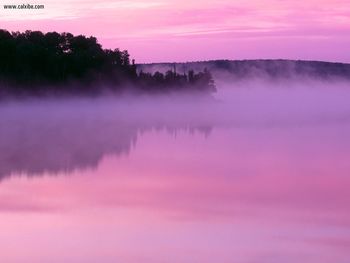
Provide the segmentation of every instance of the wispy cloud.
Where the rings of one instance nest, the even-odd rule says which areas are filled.
[[[149,41],[145,45],[155,42],[166,42],[172,39],[180,41],[186,41],[186,46],[199,44],[190,42],[195,39],[204,38],[215,46],[215,42],[219,39],[235,43],[235,39],[256,39],[258,45],[259,38],[274,38],[278,37],[286,39],[279,44],[289,46],[295,38],[305,38],[305,43],[312,38],[327,38],[332,40],[331,49],[337,42],[346,47],[345,38],[350,34],[350,2],[343,0],[309,0],[301,2],[289,0],[283,1],[275,0],[253,1],[233,0],[141,0],[131,1],[125,0],[119,1],[103,0],[98,2],[90,0],[64,0],[60,2],[50,0],[46,0],[44,10],[38,11],[29,10],[22,12],[22,10],[11,11],[0,9],[0,22],[2,26],[11,30],[37,29],[47,31],[68,31],[96,36],[102,41],[116,39],[115,46],[124,41]],[[321,59],[324,50],[319,50],[320,57],[314,59]],[[260,55],[264,57],[269,57],[271,53]],[[339,52],[337,59],[341,56]]]

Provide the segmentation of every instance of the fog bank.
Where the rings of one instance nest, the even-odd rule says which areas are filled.
[[[188,95],[130,96],[103,96],[96,98],[59,98],[33,99],[0,102],[0,178],[15,174],[39,175],[45,173],[71,172],[76,169],[94,169],[105,155],[128,155],[137,144],[140,134],[159,129],[168,131],[174,137],[179,130],[210,137],[211,132],[215,129],[267,130],[272,129],[292,130],[297,129],[312,129],[315,134],[329,126],[342,133],[349,130],[350,120],[350,90],[348,82],[325,82],[313,80],[288,82],[274,82],[259,80],[242,81],[233,83],[221,78],[218,82],[218,91],[213,97],[192,95]]]

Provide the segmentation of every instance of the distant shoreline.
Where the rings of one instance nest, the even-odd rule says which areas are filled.
[[[273,79],[284,78],[309,77],[323,80],[328,79],[339,79],[350,80],[350,63],[304,60],[274,59],[235,60],[227,60],[223,59],[219,60],[198,61],[171,63],[172,62],[158,63],[147,63],[137,64],[137,69],[151,72],[172,67],[176,65],[179,70],[185,71],[189,68],[195,70],[199,70],[206,68],[212,72],[215,78],[218,74],[225,74],[233,80],[257,77]]]

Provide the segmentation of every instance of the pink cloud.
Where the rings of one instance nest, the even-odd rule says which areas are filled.
[[[350,10],[350,5],[348,1],[338,0],[334,1],[328,0],[318,1],[310,0],[302,2],[269,0],[265,1],[231,1],[227,0],[215,1],[189,1],[161,0],[147,1],[143,0],[135,1],[111,1],[105,0],[98,3],[91,1],[64,1],[59,4],[50,0],[46,3],[46,8],[42,14],[34,14],[28,13],[24,15],[17,12],[10,14],[2,8],[0,12],[5,15],[0,18],[2,27],[11,30],[37,29],[47,31],[71,31],[78,34],[96,35],[106,47],[122,47],[130,50],[137,61],[157,61],[196,60],[224,58],[234,59],[255,58],[280,58],[326,60],[350,62],[350,56],[347,48],[350,44]],[[232,49],[240,51],[232,53]],[[313,39],[317,39],[317,45]]]

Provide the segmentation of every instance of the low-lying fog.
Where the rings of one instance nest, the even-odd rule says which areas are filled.
[[[0,177],[16,173],[34,174],[46,171],[52,172],[69,171],[79,168],[96,167],[103,156],[110,154],[127,154],[133,147],[137,147],[138,134],[155,129],[163,129],[174,135],[179,130],[197,132],[209,137],[212,130],[218,128],[265,129],[276,127],[287,130],[303,127],[313,129],[316,134],[325,127],[336,126],[345,141],[348,137],[343,132],[349,130],[350,118],[350,84],[345,82],[323,82],[312,80],[285,82],[280,81],[276,82],[255,80],[230,83],[218,79],[218,92],[211,97],[194,95],[133,96],[88,98],[30,99],[15,101],[0,102]]]
[[[169,262],[173,263],[252,262],[348,263],[350,238],[350,180],[349,176],[350,166],[350,86],[344,82],[322,82],[313,80],[274,82],[254,80],[229,83],[218,79],[218,91],[213,97],[188,95],[121,97],[38,99],[0,102],[0,244],[1,260],[8,263],[75,262],[119,262],[140,263]]]

